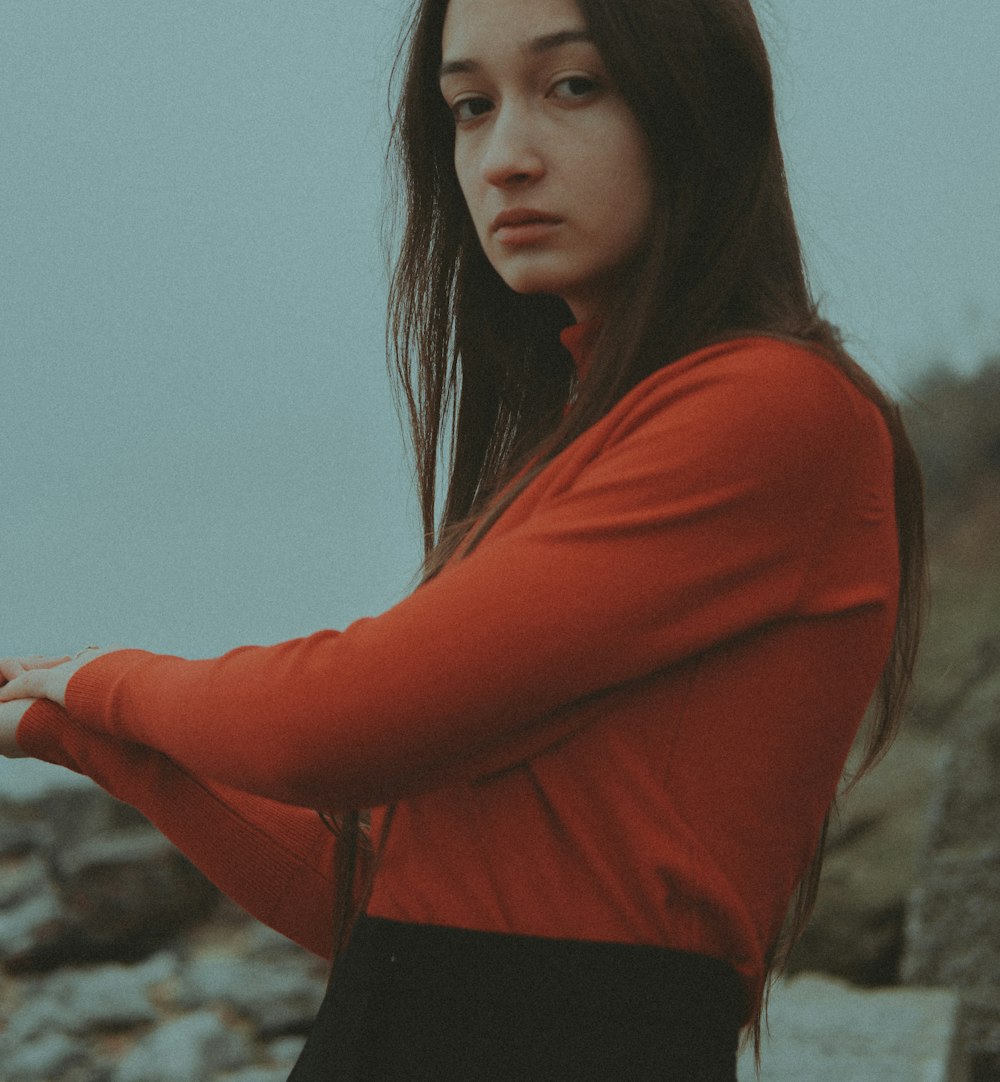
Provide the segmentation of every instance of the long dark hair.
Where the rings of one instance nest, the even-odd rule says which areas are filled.
[[[809,292],[787,189],[766,51],[749,0],[576,0],[612,78],[646,134],[655,170],[654,215],[647,242],[616,286],[596,339],[587,379],[576,389],[574,368],[558,341],[558,332],[571,320],[567,307],[555,297],[517,295],[504,284],[482,252],[458,185],[453,164],[454,124],[438,89],[442,34],[448,0],[418,0],[414,7],[390,154],[399,171],[398,197],[406,220],[390,292],[388,348],[413,444],[425,542],[424,579],[433,577],[457,549],[473,549],[499,515],[547,463],[651,372],[707,343],[752,331],[792,339],[824,353],[878,406],[892,435],[901,575],[897,632],[872,710],[862,772],[875,763],[892,741],[912,673],[920,625],[924,575],[922,491],[919,469],[896,407],[846,353],[837,331],[819,316]],[[785,932],[768,957],[768,975],[780,968],[813,909],[822,858],[822,839],[792,902]],[[578,394],[572,411],[563,408],[573,392]],[[752,1028],[759,1042],[759,1013]]]

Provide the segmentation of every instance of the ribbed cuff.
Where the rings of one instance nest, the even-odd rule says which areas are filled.
[[[130,734],[118,732],[120,721],[114,716],[113,703],[113,692],[117,684],[133,667],[157,655],[144,650],[124,649],[99,656],[79,669],[70,679],[66,693],[66,709],[72,717],[100,732],[113,736],[128,739]]]
[[[79,772],[79,767],[65,749],[60,738],[70,720],[66,711],[59,705],[47,700],[37,700],[23,715],[15,735],[17,744],[27,756],[66,767]]]

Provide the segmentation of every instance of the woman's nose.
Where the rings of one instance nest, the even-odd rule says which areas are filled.
[[[498,109],[491,126],[482,165],[484,179],[493,186],[504,187],[520,184],[539,177],[544,173],[544,163],[538,143],[537,133],[527,110],[514,105],[504,105]]]

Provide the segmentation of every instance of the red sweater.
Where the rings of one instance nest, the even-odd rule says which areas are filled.
[[[708,347],[652,374],[554,460],[510,507],[476,550],[380,617],[270,647],[244,647],[212,660],[193,661],[128,649],[100,657],[78,672],[69,685],[67,711],[45,702],[29,709],[18,732],[24,752],[90,775],[110,792],[140,809],[225,891],[256,916],[319,954],[330,953],[332,839],[312,809],[372,808],[376,839],[384,804],[399,802],[367,911],[374,916],[492,931],[662,945],[726,959],[739,971],[753,1001],[794,885],[806,868],[855,732],[885,662],[894,626],[898,578],[891,442],[877,409],[825,358],[780,340],[752,337]],[[582,333],[570,328],[563,340],[580,360]]]

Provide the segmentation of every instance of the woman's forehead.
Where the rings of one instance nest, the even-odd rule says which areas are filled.
[[[474,58],[475,53],[501,45],[520,47],[528,51],[537,40],[569,32],[582,32],[586,30],[586,23],[575,0],[449,0],[442,38],[442,54],[445,63]]]

